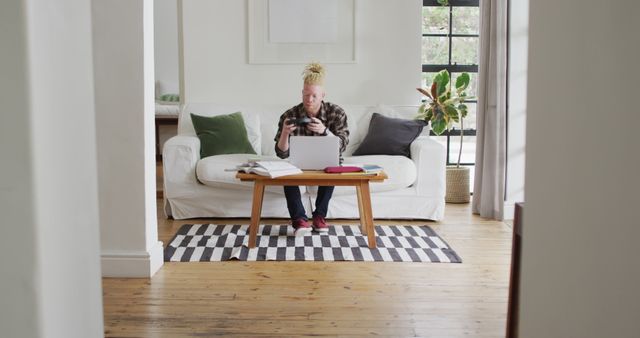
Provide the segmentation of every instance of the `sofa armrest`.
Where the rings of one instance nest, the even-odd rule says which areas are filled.
[[[410,146],[410,150],[411,158],[415,163],[417,171],[417,177],[414,186],[418,195],[428,195],[432,197],[440,197],[444,198],[446,191],[446,148],[442,145],[434,140],[426,136],[422,136],[413,141]]]
[[[163,170],[165,193],[169,196],[174,190],[172,186],[177,185],[198,183],[196,176],[196,166],[197,162],[200,158],[200,140],[195,136],[177,135],[166,141],[163,147]]]

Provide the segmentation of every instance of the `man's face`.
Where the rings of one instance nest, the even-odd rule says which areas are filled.
[[[307,113],[315,114],[319,111],[321,103],[324,98],[325,94],[323,87],[319,85],[311,85],[305,84],[302,91],[302,98],[304,107]]]

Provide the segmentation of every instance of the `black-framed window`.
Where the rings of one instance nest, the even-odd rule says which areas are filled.
[[[471,80],[468,92],[469,96],[477,97],[478,49],[479,51],[479,0],[449,0],[449,6],[443,6],[435,0],[423,0],[422,17],[422,87],[429,87],[436,73],[444,69],[448,70],[454,83],[458,75],[463,72],[469,73]],[[459,135],[464,132],[464,143],[461,164],[466,165],[474,165],[475,159],[476,119],[476,112],[477,100],[468,101],[469,112],[464,121],[464,131],[460,130],[460,126],[456,124],[451,130],[447,131],[440,136],[435,136],[432,131],[432,136],[447,146],[447,164],[451,165],[457,162],[459,146]]]

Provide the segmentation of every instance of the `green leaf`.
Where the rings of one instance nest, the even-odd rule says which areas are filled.
[[[459,117],[458,112],[455,107],[456,106],[451,105],[447,105],[446,107],[445,105],[445,111],[451,120],[456,121],[454,122],[459,122]]]
[[[421,104],[418,110],[418,114],[424,114],[424,113],[426,110],[426,104],[422,104],[422,106]]]
[[[427,112],[426,114],[427,106],[426,104],[422,104],[419,108],[417,114],[416,119],[418,119],[427,121],[429,120],[426,120]]]
[[[445,112],[446,107],[442,105],[438,105],[433,107],[434,108],[434,112],[433,116],[432,121],[441,120],[443,120],[445,124],[446,127],[450,124],[450,119],[449,115]]]
[[[430,109],[430,105],[425,103],[426,104],[423,104],[419,107],[416,118],[417,119],[423,120],[428,122],[429,120],[428,118],[427,120],[428,112]]]
[[[439,99],[447,92],[447,88],[449,84],[450,78],[448,71],[445,69],[446,70],[441,70],[434,78],[434,83],[435,83],[437,87],[436,91],[436,95]]]
[[[431,107],[427,109],[425,113],[426,113],[425,119],[423,120],[427,121],[431,121],[433,118],[433,110]]]
[[[468,111],[468,107],[464,104],[459,104],[458,106],[458,110],[462,118],[466,118]]]
[[[438,3],[443,6],[448,6],[449,4],[448,0],[437,0]]]
[[[444,115],[443,106],[439,104],[432,106],[434,116],[443,115]]]
[[[444,105],[454,105],[460,102],[461,102],[462,99],[458,97],[454,97],[447,100],[441,103]]]
[[[432,125],[431,125],[433,132],[437,135],[441,135],[445,130],[447,126],[447,124],[443,117],[443,115],[439,115],[439,116],[435,118],[436,119],[432,121]]]
[[[468,86],[470,81],[470,77],[468,73],[464,72],[457,77],[455,86],[458,93],[460,93],[465,90]]]

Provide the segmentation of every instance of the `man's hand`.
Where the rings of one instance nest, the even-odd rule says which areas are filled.
[[[283,125],[282,130],[282,134],[283,136],[289,138],[287,137],[294,132],[297,128],[297,125],[293,124],[288,124],[290,118],[286,118]]]
[[[318,134],[324,134],[326,130],[326,126],[321,122],[321,120],[315,117],[312,117],[312,122],[307,124],[306,128],[308,130]]]
[[[276,146],[281,151],[285,152],[289,150],[289,135],[291,135],[297,128],[298,127],[294,124],[288,124],[290,118],[286,118],[284,121],[280,135],[279,139]]]

